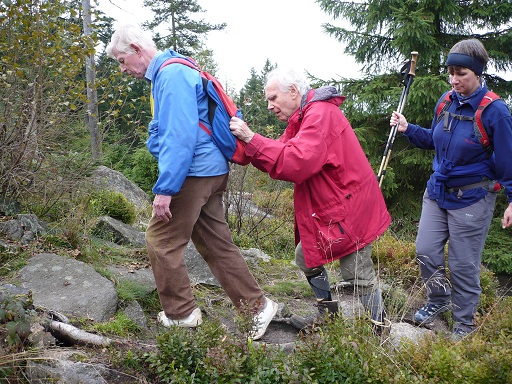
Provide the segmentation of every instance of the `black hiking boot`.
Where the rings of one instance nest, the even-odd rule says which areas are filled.
[[[329,300],[323,299],[318,301],[315,305],[318,309],[318,314],[312,314],[305,317],[300,316],[295,314],[290,317],[290,324],[297,329],[303,331],[310,331],[314,330],[315,326],[319,326],[325,323],[325,318],[334,314],[338,312],[338,302],[335,300]]]

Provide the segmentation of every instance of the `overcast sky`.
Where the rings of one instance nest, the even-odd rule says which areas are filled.
[[[259,75],[267,59],[281,67],[293,67],[299,70],[306,70],[315,76],[324,79],[347,77],[351,78],[360,76],[360,66],[355,64],[352,58],[343,54],[344,46],[322,32],[321,24],[333,21],[322,11],[314,0],[262,0],[247,2],[239,0],[197,0],[205,12],[200,16],[206,21],[212,24],[227,23],[225,30],[210,32],[206,41],[207,47],[213,51],[215,60],[218,64],[217,76],[222,83],[237,91],[242,87],[250,76],[250,71],[253,67]],[[143,8],[143,0],[99,0],[101,10],[118,21],[113,26],[126,23],[139,24],[151,18],[152,12]]]

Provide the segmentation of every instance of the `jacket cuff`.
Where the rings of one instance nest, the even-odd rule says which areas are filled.
[[[263,136],[257,133],[255,133],[253,137],[247,144],[245,150],[245,152],[247,156],[252,157],[257,153],[259,149],[263,144],[264,140]]]

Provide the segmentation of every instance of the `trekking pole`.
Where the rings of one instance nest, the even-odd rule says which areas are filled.
[[[414,79],[416,67],[418,52],[414,51],[411,54],[411,59],[402,68],[400,73],[405,73],[402,82],[404,86],[397,109],[397,112],[402,113],[409,90],[410,87]],[[391,154],[394,142],[399,125],[398,122],[391,130],[388,139],[383,156],[379,170],[377,175],[377,179],[379,183],[379,187],[381,187],[386,170]]]

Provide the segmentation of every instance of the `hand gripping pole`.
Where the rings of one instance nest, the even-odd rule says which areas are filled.
[[[404,65],[401,71],[402,73],[406,72],[402,82],[404,86],[397,109],[397,112],[402,113],[410,87],[414,79],[416,67],[418,52],[414,51],[411,54],[411,60]],[[388,139],[383,156],[379,170],[377,175],[377,179],[379,183],[379,187],[381,187],[388,163],[391,156],[392,149],[399,125],[398,122],[391,130]]]

